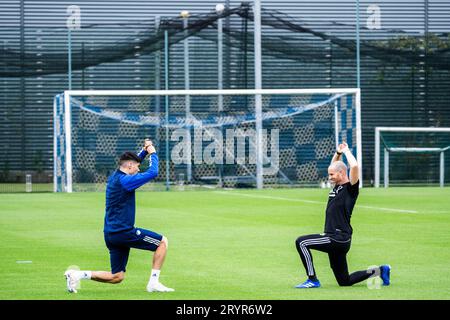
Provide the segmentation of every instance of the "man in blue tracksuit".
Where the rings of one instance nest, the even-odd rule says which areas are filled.
[[[147,287],[147,292],[167,292],[175,290],[166,287],[159,282],[159,274],[165,258],[168,246],[168,241],[166,237],[152,231],[135,227],[135,190],[158,176],[158,158],[155,148],[150,140],[146,140],[143,148],[140,153],[126,152],[121,155],[119,162],[119,168],[108,178],[106,190],[106,206],[104,224],[104,237],[106,245],[110,253],[111,271],[87,271],[69,270],[65,272],[68,292],[76,293],[80,280],[87,279],[115,284],[120,282],[124,279],[130,248],[154,251],[152,271]],[[139,164],[150,154],[149,169],[139,174]]]

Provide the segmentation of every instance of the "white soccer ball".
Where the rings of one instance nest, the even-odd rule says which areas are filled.
[[[181,11],[180,15],[182,18],[186,18],[189,17],[189,11],[185,10]]]
[[[215,6],[215,10],[217,14],[222,14],[225,8],[226,7],[222,4],[218,4]]]

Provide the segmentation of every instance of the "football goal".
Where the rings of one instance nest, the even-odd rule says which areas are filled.
[[[145,138],[150,138],[154,141],[160,158],[159,175],[155,183],[145,187],[156,189],[210,187],[237,187],[320,186],[327,178],[327,168],[339,141],[346,141],[361,164],[360,90],[352,89],[320,89],[198,90],[108,90],[66,91],[54,98],[54,191],[66,192],[104,189],[108,175],[117,168],[117,159],[123,151],[139,151]],[[141,164],[141,170],[145,170],[145,164]]]

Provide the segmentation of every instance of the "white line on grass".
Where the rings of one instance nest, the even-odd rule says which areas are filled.
[[[296,199],[280,197],[271,196],[257,195],[230,192],[220,191],[213,191],[216,193],[238,196],[254,198],[268,199],[275,200],[287,201],[296,202],[308,203],[324,205],[325,206],[325,202],[309,200],[300,199]],[[362,208],[382,211],[386,211],[404,213],[418,213],[418,211],[413,210],[397,209],[391,208],[377,207],[361,205],[357,205],[357,207]]]
[[[237,193],[221,191],[215,191],[215,193],[219,193],[229,195],[240,196],[254,198],[270,199],[297,202],[311,203],[316,204],[325,204],[324,202],[318,201],[300,199],[296,199],[279,197],[270,196],[258,195],[247,194],[241,193]]]
[[[376,207],[371,206],[357,205],[357,207],[370,209],[384,211],[389,211],[403,213],[419,213],[419,212],[415,210],[397,209],[390,208]]]

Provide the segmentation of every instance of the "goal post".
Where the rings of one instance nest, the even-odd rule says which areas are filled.
[[[115,161],[122,151],[138,151],[140,141],[147,137],[161,137],[157,146],[160,157],[160,181],[165,180],[166,185],[174,185],[185,177],[183,165],[192,161],[194,178],[192,184],[216,183],[223,187],[234,187],[243,186],[258,187],[258,178],[267,186],[291,185],[318,186],[327,178],[326,169],[338,143],[342,141],[348,142],[360,165],[360,185],[362,185],[360,90],[355,88],[328,88],[324,89],[239,89],[217,90],[68,90],[54,98],[54,154],[55,191],[71,192],[105,184],[108,171],[116,167]],[[255,123],[259,118],[262,123],[262,148],[257,148]],[[260,114],[256,114],[255,99],[258,94],[263,99]],[[179,156],[185,157],[185,143],[192,149],[191,159],[175,159]],[[221,157],[227,170],[216,170]],[[190,110],[186,113],[185,96],[190,96]],[[167,106],[155,108],[155,103],[167,104]],[[201,141],[199,147],[196,143],[198,137]],[[221,105],[219,110],[219,96]]]
[[[386,189],[389,185],[390,181],[390,154],[412,154],[438,154],[438,160],[434,159],[435,165],[438,171],[439,181],[439,186],[444,188],[445,182],[445,154],[450,148],[450,128],[414,127],[375,127],[375,140],[374,185],[376,188],[380,187],[381,176],[383,176],[383,184]],[[383,156],[383,175],[381,175],[381,159]]]

